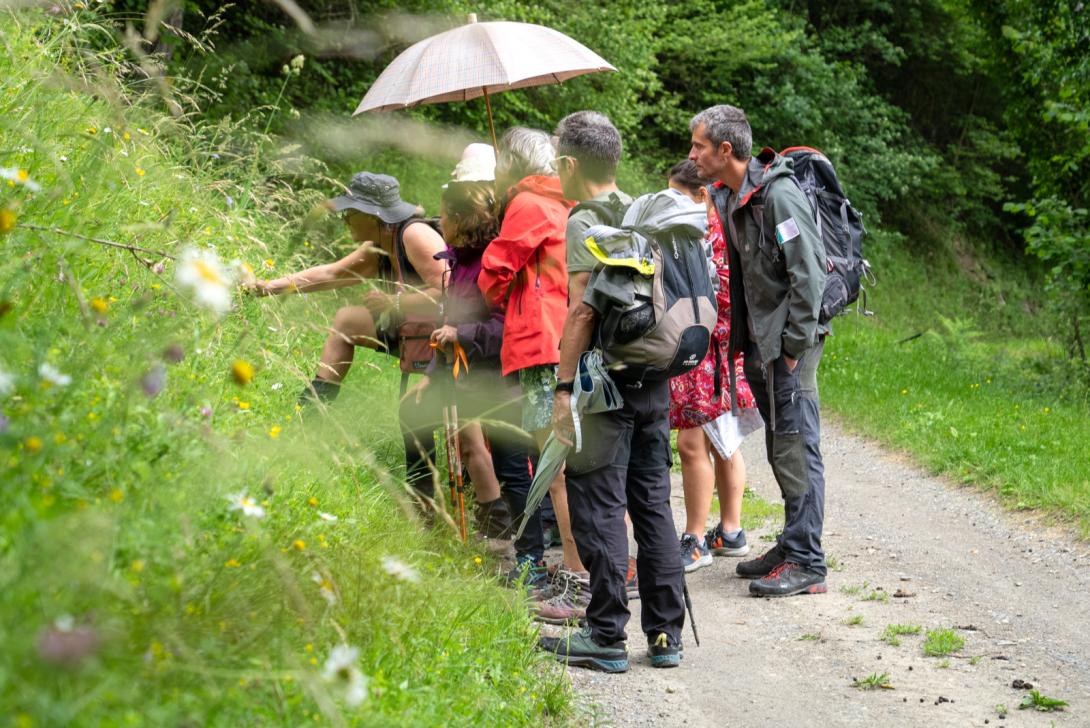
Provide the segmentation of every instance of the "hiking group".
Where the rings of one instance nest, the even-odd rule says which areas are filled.
[[[782,492],[786,522],[772,549],[735,567],[757,597],[825,593],[826,566],[821,543],[824,501],[817,376],[829,319],[853,297],[851,250],[827,257],[828,237],[850,237],[858,221],[845,199],[836,220],[823,213],[812,169],[829,163],[819,152],[803,148],[752,155],[751,128],[742,109],[720,104],[691,119],[691,153],[670,171],[666,189],[634,199],[615,183],[623,144],[617,128],[602,114],[584,110],[561,119],[553,134],[516,126],[497,145],[470,144],[443,189],[439,221],[425,220],[419,207],[402,201],[396,178],[360,171],[343,195],[329,201],[360,247],[339,261],[251,285],[257,295],[300,293],[373,282],[362,302],[336,312],[314,378],[300,400],[329,403],[337,396],[358,345],[399,356],[403,377],[399,414],[406,455],[406,479],[434,521],[440,473],[434,431],[443,427],[447,442],[445,468],[460,486],[463,469],[474,488],[478,529],[485,538],[514,538],[515,563],[506,580],[528,589],[537,619],[575,627],[562,637],[543,637],[539,645],[569,663],[617,673],[628,669],[629,600],[639,598],[651,666],[679,665],[686,603],[684,573],[712,563],[713,555],[743,557],[750,551],[740,523],[746,470],[738,449],[745,435],[764,426],[768,461]],[[670,505],[671,429],[677,429],[685,498],[685,530],[678,538]],[[549,569],[542,559],[558,531],[563,561]],[[539,508],[530,492],[538,467],[549,496]],[[718,494],[719,522],[705,533],[714,487]],[[556,447],[566,455],[549,470],[542,455]]]

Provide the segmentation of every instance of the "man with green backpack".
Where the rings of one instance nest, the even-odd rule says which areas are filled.
[[[826,593],[826,564],[821,542],[824,512],[824,470],[820,447],[820,417],[816,374],[828,328],[821,312],[827,277],[826,249],[812,206],[796,178],[791,160],[768,149],[752,157],[752,132],[743,110],[722,104],[698,113],[691,122],[692,146],[689,156],[703,178],[716,180],[710,192],[729,242],[732,313],[730,351],[744,351],[744,371],[765,422],[767,455],[785,502],[785,525],[776,545],[761,557],[738,564],[736,573],[752,580],[749,591],[758,597]]]

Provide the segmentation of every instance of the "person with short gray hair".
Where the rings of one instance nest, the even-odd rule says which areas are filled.
[[[496,167],[496,178],[497,189],[502,193],[508,187],[529,176],[555,176],[554,161],[555,151],[549,136],[543,131],[525,127],[513,127],[504,133],[500,141]]]
[[[522,429],[534,436],[539,448],[544,444],[552,416],[552,397],[562,324],[567,312],[567,274],[565,264],[565,228],[572,203],[566,199],[553,169],[554,150],[549,136],[541,130],[518,127],[508,130],[501,138],[497,160],[497,196],[504,204],[499,235],[488,245],[482,258],[478,285],[491,306],[505,310],[501,360],[503,376],[517,377],[522,393]],[[564,545],[564,568],[581,574],[584,570],[568,528],[566,504],[558,490],[563,488],[563,477],[559,475],[552,488],[554,509]],[[544,587],[547,574],[541,552],[520,554],[510,580],[523,580],[527,587]]]
[[[690,122],[690,133],[695,132],[698,127],[702,127],[707,138],[713,145],[718,146],[726,142],[731,145],[731,154],[735,159],[748,162],[752,148],[752,134],[750,125],[744,111],[736,107],[724,104],[711,107],[697,114]]]
[[[627,577],[629,550],[625,513],[629,514],[639,549],[636,557],[642,626],[652,667],[669,668],[680,665],[681,633],[685,616],[682,567],[678,558],[678,539],[669,502],[671,457],[668,380],[644,381],[620,370],[609,373],[624,399],[619,410],[582,416],[583,445],[580,452],[569,452],[566,462],[567,491],[572,530],[580,555],[589,572],[589,600],[571,604],[545,605],[554,608],[551,617],[571,621],[585,616],[587,627],[565,639],[543,639],[541,645],[569,664],[622,673],[629,668],[626,627],[630,618]],[[592,272],[599,264],[584,244],[589,227],[597,224],[618,225],[633,200],[617,187],[615,176],[622,149],[620,134],[606,116],[592,111],[580,111],[566,117],[557,125],[558,149],[557,168],[566,197],[581,201],[569,217],[567,227],[567,255],[569,306],[562,336],[552,423],[555,438],[570,444],[573,431],[571,398],[579,358],[590,346],[599,315],[583,298]]]
[[[715,209],[728,240],[731,308],[729,358],[744,352],[744,373],[766,425],[766,447],[769,461],[785,502],[785,524],[775,546],[759,558],[737,564],[737,575],[753,579],[748,591],[757,596],[783,596],[825,593],[827,568],[821,542],[824,516],[825,486],[820,441],[820,421],[817,374],[828,326],[819,322],[827,272],[825,249],[809,202],[794,178],[792,161],[766,147],[752,157],[752,134],[743,110],[722,104],[698,113],[692,120],[690,158],[703,178],[716,180],[710,189]],[[732,402],[737,403],[737,386],[731,377]]]

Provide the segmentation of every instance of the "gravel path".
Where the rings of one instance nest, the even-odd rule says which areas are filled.
[[[766,601],[748,596],[747,582],[734,577],[735,559],[722,558],[688,576],[702,645],[696,647],[687,625],[685,658],[679,670],[652,669],[643,651],[637,604],[629,632],[632,669],[624,675],[605,675],[577,668],[568,669],[576,690],[587,698],[594,724],[624,726],[1056,726],[1090,726],[1090,550],[1065,533],[1040,526],[1039,520],[1005,512],[985,495],[929,476],[904,459],[827,423],[822,443],[827,473],[826,551],[838,561],[838,570],[829,573],[829,594]],[[954,629],[966,640],[963,651],[945,660],[922,655],[923,635],[902,637],[898,648],[878,640],[887,623]],[[764,460],[762,437],[751,436],[743,447],[751,486],[765,499],[778,501],[778,489]],[[1016,709],[1026,692],[1011,687],[1016,678],[1070,704],[1064,712],[1046,713]],[[875,673],[888,673],[893,689],[859,690],[851,682]],[[748,536],[755,553],[761,553],[777,523]],[[675,520],[683,513],[679,476],[675,476],[674,503]],[[998,703],[1011,709],[1005,720],[996,711]]]

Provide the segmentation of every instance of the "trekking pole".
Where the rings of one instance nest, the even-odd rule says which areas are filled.
[[[452,403],[450,407],[450,416],[454,440],[453,450],[454,456],[454,468],[459,510],[462,542],[467,542],[467,533],[464,500],[464,483],[460,450],[460,439],[458,431],[458,418],[456,397],[452,384]]]
[[[451,424],[450,410],[448,406],[443,406],[444,432],[444,440],[447,458],[448,476],[448,484],[450,496],[450,506],[453,513],[453,509],[456,497],[456,484],[454,474],[454,458],[453,454],[454,440]]]
[[[689,619],[695,642],[698,647],[700,643],[697,629],[693,615],[693,609],[692,602],[683,574],[683,592],[684,602],[689,615]]]

